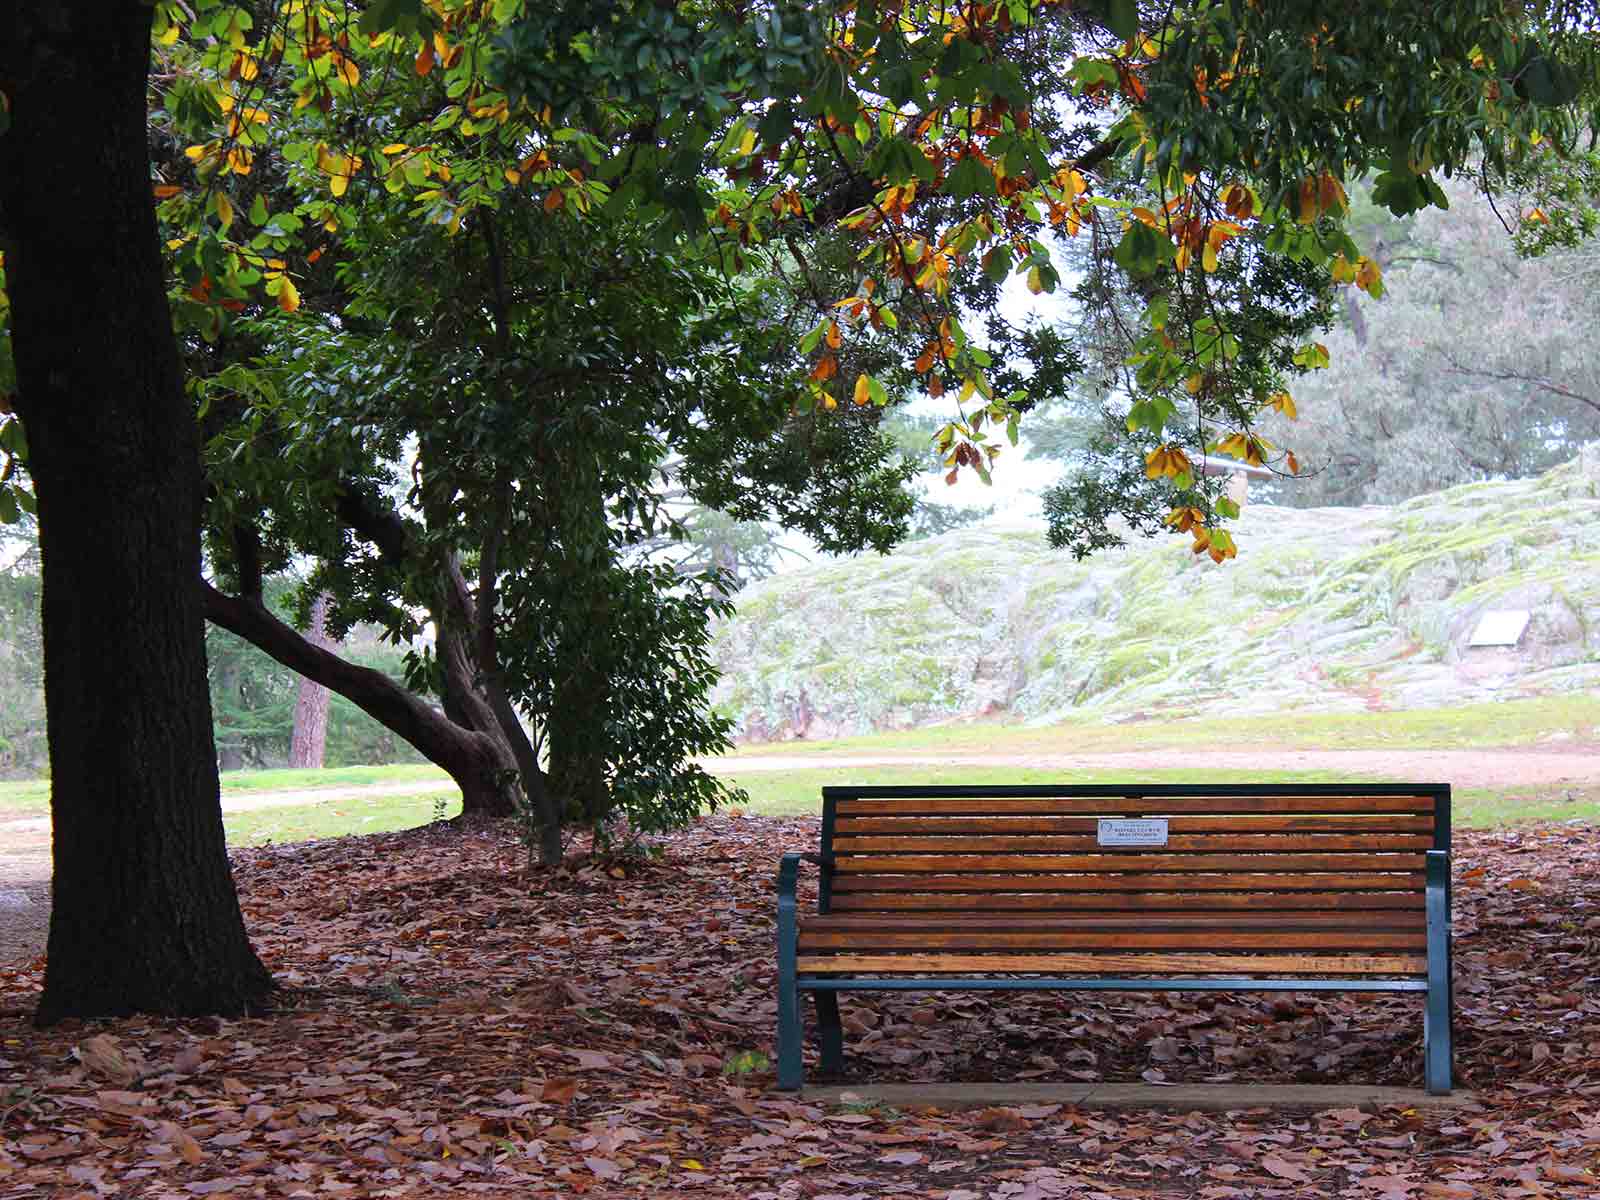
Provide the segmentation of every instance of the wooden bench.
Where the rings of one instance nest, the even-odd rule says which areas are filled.
[[[825,787],[820,854],[784,854],[778,880],[779,1088],[798,1089],[803,1081],[801,992],[814,995],[824,1071],[840,1070],[843,1038],[837,994],[865,990],[1395,991],[1424,994],[1424,1081],[1439,1095],[1451,1088],[1450,795],[1449,785],[1149,786]],[[818,915],[799,917],[795,890],[802,860],[820,866]]]

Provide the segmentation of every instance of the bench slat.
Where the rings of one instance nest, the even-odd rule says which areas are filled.
[[[1136,915],[1007,913],[962,915],[957,922],[948,914],[933,915],[897,913],[875,914],[828,914],[801,918],[800,930],[935,929],[948,930],[1121,929],[1144,931],[1167,929],[1291,930],[1358,929],[1425,929],[1425,913],[1418,909],[1362,912],[1212,913],[1141,913]]]
[[[1337,871],[1421,871],[1427,862],[1423,854],[1342,854],[1174,855],[1144,852],[1139,854],[1047,855],[961,855],[888,856],[856,855],[837,859],[837,873],[948,873],[954,871],[1006,872],[1017,874],[1040,872],[1132,872],[1151,875],[1164,872]]]
[[[840,798],[834,801],[838,816],[939,814],[960,815],[1053,815],[1057,814],[1124,815],[1159,815],[1237,813],[1302,813],[1323,814],[1346,813],[1433,813],[1435,806],[1433,796],[1272,796],[1253,795],[1247,796],[1134,797],[1093,797],[1071,796],[1031,798],[998,797],[868,798]]]
[[[891,893],[883,892],[835,893],[831,910],[836,913],[874,910],[952,913],[988,912],[1099,911],[1151,913],[1166,910],[1196,911],[1202,909],[1229,911],[1254,910],[1311,911],[1329,909],[1360,912],[1423,911],[1425,903],[1423,892],[1350,891],[1346,892],[1204,892],[1135,894],[1117,893],[957,893]]]
[[[1174,974],[1417,975],[1426,973],[1426,955],[1402,955],[1357,957],[1270,955],[1241,956],[1190,954],[1106,954],[928,955],[869,955],[799,956],[795,965],[800,974],[860,974],[953,973],[967,975],[985,973],[1065,973],[1101,974],[1112,971],[1169,975]]]
[[[1284,874],[1064,874],[1046,875],[992,874],[836,874],[833,883],[834,893],[857,891],[940,891],[1033,893],[1067,891],[1244,891],[1423,890],[1426,875],[1419,870],[1402,873],[1363,873],[1339,872]]]
[[[1272,816],[1253,813],[1224,813],[1218,814],[1168,817],[1170,834],[1221,832],[1245,833],[1268,832],[1307,833],[1365,832],[1432,833],[1436,827],[1434,815],[1354,813],[1314,813],[1286,816]],[[881,815],[837,818],[835,826],[836,835],[882,834],[912,836],[990,834],[1096,834],[1098,818],[1091,816],[974,816]]]
[[[1370,834],[1214,834],[1172,834],[1161,849],[1166,852],[1231,850],[1285,852],[1392,851],[1426,852],[1433,844],[1430,836],[1392,833]],[[836,836],[832,847],[835,854],[856,854],[876,852],[912,852],[961,853],[1102,851],[1095,835],[1019,836],[998,833],[982,836]],[[1147,848],[1114,852],[1127,854],[1150,853]]]
[[[1141,950],[1272,950],[1285,951],[1426,950],[1425,931],[1339,930],[1315,931],[1233,931],[1210,929],[1150,931],[1110,930],[1040,931],[1028,930],[993,931],[969,930],[942,932],[925,929],[898,931],[881,930],[809,931],[802,927],[798,938],[801,951],[838,950],[905,950],[909,951],[1014,949],[1122,951]]]

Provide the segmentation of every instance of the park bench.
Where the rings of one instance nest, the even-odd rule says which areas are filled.
[[[803,1083],[801,993],[814,996],[824,1072],[841,1069],[843,1037],[837,996],[844,991],[889,990],[1386,991],[1423,993],[1425,1086],[1437,1095],[1451,1088],[1450,795],[1449,785],[1167,786],[824,787],[820,854],[784,854],[778,880],[779,1088],[796,1089]],[[820,867],[818,913],[800,917],[795,893],[802,860]]]

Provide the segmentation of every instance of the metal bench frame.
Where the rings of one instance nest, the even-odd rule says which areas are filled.
[[[1357,785],[1037,786],[824,787],[820,853],[785,853],[778,874],[777,940],[778,960],[778,1088],[795,1091],[803,1085],[801,992],[810,991],[815,999],[823,1071],[836,1074],[842,1068],[843,1034],[837,994],[844,991],[1017,991],[1022,990],[1275,992],[1424,992],[1424,1074],[1428,1092],[1439,1095],[1451,1092],[1453,1023],[1451,947],[1450,790],[1448,785]],[[835,809],[840,798],[930,799],[939,798],[1067,798],[1150,799],[1152,813],[1159,813],[1162,797],[1228,797],[1277,796],[1289,793],[1298,796],[1434,796],[1434,849],[1425,852],[1426,978],[1167,977],[1143,978],[1069,976],[806,977],[797,973],[798,939],[797,883],[800,864],[807,861],[820,867],[819,915],[831,911]]]

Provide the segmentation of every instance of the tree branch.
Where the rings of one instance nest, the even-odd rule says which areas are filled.
[[[1526,383],[1556,395],[1576,401],[1600,413],[1600,400],[1568,388],[1545,376],[1515,371],[1494,371],[1484,368],[1464,366],[1447,354],[1446,358],[1449,363],[1448,372],[1466,377],[1492,379],[1497,381]]]

